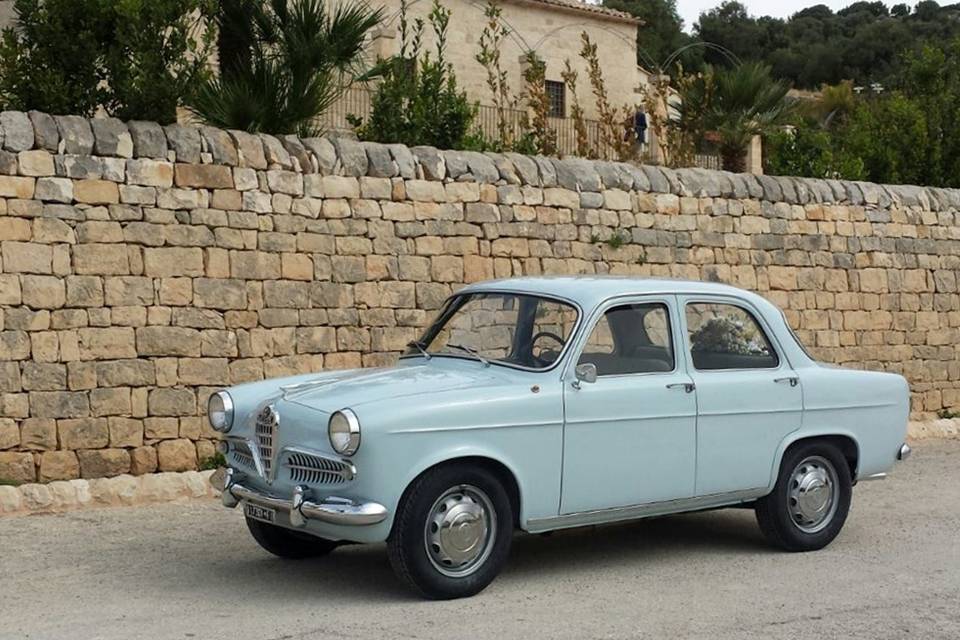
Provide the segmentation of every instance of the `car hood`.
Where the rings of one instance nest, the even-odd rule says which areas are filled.
[[[282,386],[281,390],[284,400],[329,413],[346,407],[355,408],[367,403],[420,395],[428,395],[458,389],[474,389],[503,383],[504,373],[494,366],[486,367],[479,363],[469,362],[444,362],[437,357],[428,362],[384,368],[351,370]]]

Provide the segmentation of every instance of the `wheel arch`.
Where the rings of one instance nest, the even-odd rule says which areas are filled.
[[[450,466],[460,464],[470,464],[480,466],[488,470],[495,475],[504,487],[510,500],[513,513],[514,527],[519,527],[522,520],[521,512],[523,505],[521,488],[515,472],[507,463],[488,454],[481,453],[453,455],[435,461],[422,467],[407,480],[398,502],[398,508],[406,498],[411,488],[416,481],[425,474],[439,467]]]
[[[778,449],[771,472],[771,476],[768,486],[768,490],[772,491],[777,479],[784,456],[792,448],[801,444],[813,441],[830,442],[839,448],[848,464],[851,480],[856,484],[860,455],[860,445],[855,435],[846,430],[825,428],[816,432],[802,431],[795,432],[786,437]]]

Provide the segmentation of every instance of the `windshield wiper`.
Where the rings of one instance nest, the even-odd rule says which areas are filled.
[[[450,348],[458,349],[465,352],[478,360],[483,363],[484,367],[489,367],[490,365],[489,361],[472,348],[464,345],[456,344],[452,344],[448,343],[446,346]]]
[[[406,346],[415,348],[424,356],[426,360],[430,360],[432,356],[426,349],[424,344],[420,341],[409,341]]]

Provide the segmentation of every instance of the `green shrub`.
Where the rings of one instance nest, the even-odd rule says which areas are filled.
[[[199,470],[203,471],[206,470],[215,470],[221,467],[225,467],[227,463],[223,454],[217,452],[212,456],[201,460],[199,464]]]
[[[811,125],[803,124],[790,130],[777,132],[765,138],[765,171],[772,175],[856,180],[863,179],[864,170],[862,160],[858,157],[835,150],[835,141],[828,131]]]
[[[413,26],[412,37],[408,38],[406,16],[406,2],[401,3],[401,53],[383,63],[384,75],[372,100],[372,109],[368,120],[359,127],[358,136],[365,140],[389,143],[401,143],[409,145],[428,145],[443,149],[459,149],[472,139],[467,137],[476,112],[463,91],[458,89],[455,75],[445,56],[450,12],[435,0],[428,19],[436,40],[435,52],[423,51],[422,42],[424,22],[418,19]]]
[[[209,37],[199,40],[194,37],[198,24],[209,14],[210,0],[16,0],[14,7],[17,18],[16,26],[5,29],[0,44],[0,100],[6,108],[22,110],[35,109],[51,113],[92,116],[100,106],[109,114],[120,118],[154,120],[164,123],[176,121],[176,106],[205,73]]]

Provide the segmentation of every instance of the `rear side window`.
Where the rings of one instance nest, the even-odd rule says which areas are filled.
[[[590,363],[595,365],[599,376],[619,375],[673,371],[674,367],[674,358],[670,334],[669,315],[667,307],[661,303],[646,304],[629,304],[609,308],[595,325],[581,354],[578,364]]]
[[[721,303],[691,303],[686,306],[686,317],[689,346],[695,368],[699,370],[750,369],[776,368],[779,364],[779,359],[764,331],[750,312],[736,305]]]

